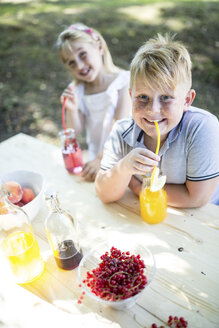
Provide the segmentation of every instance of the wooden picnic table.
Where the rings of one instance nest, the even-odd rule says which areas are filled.
[[[219,328],[219,207],[211,204],[198,209],[180,209],[168,208],[168,216],[162,223],[155,225],[150,225],[144,222],[140,216],[139,200],[129,189],[121,200],[110,204],[103,204],[96,195],[93,183],[84,182],[81,177],[68,174],[65,170],[60,148],[24,134],[19,134],[0,143],[0,175],[15,170],[24,169],[40,172],[45,178],[47,188],[57,191],[62,207],[71,212],[78,222],[78,231],[81,244],[84,253],[101,241],[116,233],[136,238],[149,248],[154,255],[156,262],[157,272],[153,282],[138,299],[136,304],[130,309],[123,311],[116,311],[109,307],[105,307],[86,296],[81,304],[76,303],[82,292],[78,285],[77,270],[67,271],[62,270],[57,267],[46,237],[44,229],[44,221],[48,213],[47,207],[44,203],[36,217],[32,222],[35,234],[39,243],[46,267],[42,276],[34,282],[23,286],[14,284],[5,268],[3,258],[0,259],[0,323],[4,323],[6,327],[54,327],[67,324],[76,327],[103,328],[107,327],[116,328],[138,328],[143,327],[150,328],[153,321],[159,325],[167,321],[169,315],[183,316],[189,323],[189,328]]]

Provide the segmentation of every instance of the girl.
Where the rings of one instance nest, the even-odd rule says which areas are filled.
[[[109,50],[105,41],[101,35],[97,31],[79,23],[69,27],[60,34],[57,41],[58,52],[61,60],[66,66],[70,68],[74,78],[74,82],[70,83],[61,96],[61,104],[67,98],[66,102],[67,116],[67,125],[75,130],[76,135],[82,133],[85,124],[86,128],[86,133],[88,148],[89,160],[83,167],[82,175],[86,181],[94,181],[96,174],[99,169],[102,156],[102,149],[105,141],[112,127],[114,121],[131,115],[131,103],[129,93],[129,72],[125,71],[114,65]]]

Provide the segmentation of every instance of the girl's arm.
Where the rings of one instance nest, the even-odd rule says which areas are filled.
[[[64,90],[60,98],[62,105],[66,97],[67,99],[65,104],[67,112],[67,127],[73,128],[75,131],[76,135],[77,135],[83,132],[84,122],[85,118],[83,114],[81,112],[78,107],[78,99],[77,95],[75,91],[75,86],[71,84]]]

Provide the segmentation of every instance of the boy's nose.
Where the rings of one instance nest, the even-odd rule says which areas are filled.
[[[160,106],[161,108],[160,103],[161,102],[157,99],[155,98],[151,100],[150,103],[150,111],[153,112],[160,112]]]

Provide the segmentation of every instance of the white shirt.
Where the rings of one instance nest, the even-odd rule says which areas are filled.
[[[94,159],[102,148],[110,132],[118,101],[119,90],[121,90],[124,86],[129,85],[130,75],[130,71],[121,71],[115,79],[111,83],[105,91],[95,94],[88,95],[84,94],[84,85],[85,84],[81,83],[76,86],[76,92],[78,96],[79,100],[79,110],[85,115],[86,119],[86,138],[88,146],[88,152],[90,160]]]

